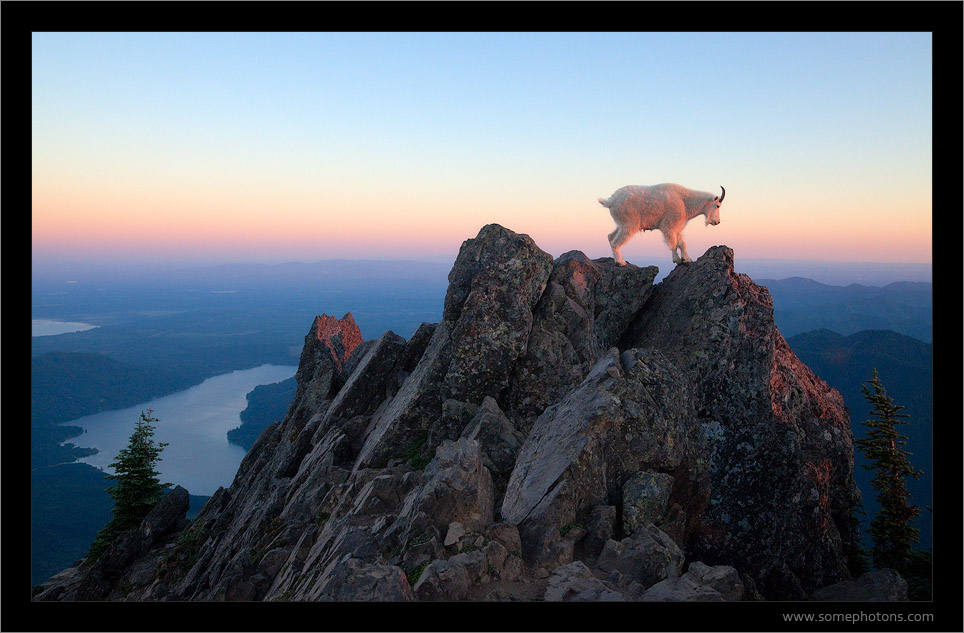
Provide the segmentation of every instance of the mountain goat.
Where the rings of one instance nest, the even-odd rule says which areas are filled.
[[[722,196],[693,190],[677,184],[664,183],[650,186],[629,185],[616,190],[608,199],[598,198],[599,203],[608,208],[617,227],[608,237],[617,265],[627,265],[620,253],[620,247],[639,231],[660,229],[676,263],[691,262],[686,250],[682,232],[687,222],[703,213],[707,225],[716,225],[720,223],[719,209],[726,191],[721,185]]]

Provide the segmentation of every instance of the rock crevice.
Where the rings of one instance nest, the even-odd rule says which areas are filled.
[[[35,589],[35,599],[227,600],[678,600],[805,599],[823,587],[854,587],[847,566],[851,509],[859,499],[853,480],[853,443],[843,399],[796,358],[774,326],[770,293],[733,269],[733,250],[717,245],[693,263],[678,266],[658,285],[655,267],[622,266],[573,251],[554,259],[527,237],[493,223],[465,242],[451,271],[440,323],[424,325],[407,341],[390,332],[363,342],[352,318],[317,317],[306,337],[297,375],[298,389],[283,421],[267,427],[247,454],[230,489],[219,489],[192,522],[181,521],[164,536],[126,550],[124,563],[106,575],[85,561]]]

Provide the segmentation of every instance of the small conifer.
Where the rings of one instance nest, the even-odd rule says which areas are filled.
[[[159,421],[152,416],[152,409],[147,409],[146,414],[143,410],[127,446],[121,450],[110,467],[114,469],[114,474],[105,477],[118,482],[106,490],[115,501],[110,522],[99,532],[88,553],[88,558],[95,559],[125,530],[138,526],[156,504],[170,483],[160,483],[155,467],[160,458],[160,453],[167,443],[155,443],[153,439],[154,431],[152,424]]]
[[[869,383],[873,390],[862,384],[862,393],[872,407],[870,413],[873,417],[861,423],[868,428],[865,438],[856,439],[855,443],[864,453],[869,463],[863,467],[876,472],[871,482],[881,509],[870,523],[868,532],[873,542],[871,553],[874,565],[878,568],[892,568],[904,574],[911,560],[911,546],[919,541],[919,529],[911,524],[921,514],[921,509],[910,503],[911,496],[906,485],[906,477],[918,479],[922,471],[914,469],[908,458],[912,454],[904,449],[907,437],[899,432],[898,424],[908,424],[901,419],[910,417],[899,412],[905,407],[896,404],[887,395],[875,368]]]

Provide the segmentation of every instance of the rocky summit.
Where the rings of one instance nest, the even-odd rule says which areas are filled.
[[[735,271],[732,249],[713,246],[694,263],[679,265],[658,285],[655,267],[620,266],[573,250],[554,259],[528,238],[493,223],[464,243],[450,273],[442,321],[420,327],[408,341],[390,331],[364,342],[352,318],[316,317],[306,338],[297,375],[297,392],[284,419],[266,428],[244,459],[230,487],[217,490],[193,521],[185,521],[187,492],[178,488],[162,500],[140,528],[125,534],[95,562],[84,560],[34,589],[34,600],[322,601],[515,600],[674,601],[801,600],[855,585],[848,570],[852,509],[860,499],[853,475],[853,442],[843,398],[797,359],[775,327],[770,292]]]

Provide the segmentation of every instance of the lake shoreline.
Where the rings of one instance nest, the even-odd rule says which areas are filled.
[[[32,337],[54,336],[63,334],[86,331],[100,327],[101,326],[82,322],[62,321],[54,319],[32,319]]]
[[[187,488],[192,494],[209,495],[220,486],[229,486],[246,451],[227,440],[227,431],[240,425],[240,413],[247,407],[247,395],[257,386],[279,382],[294,376],[297,366],[263,364],[257,367],[218,374],[190,387],[131,406],[95,413],[57,424],[62,427],[75,428],[78,432],[60,443],[85,451],[93,448],[95,452],[79,458],[71,463],[84,463],[107,472],[118,451],[126,445],[140,413],[150,408],[159,421],[155,426],[155,441],[168,443],[161,455],[158,469],[163,479]]]

